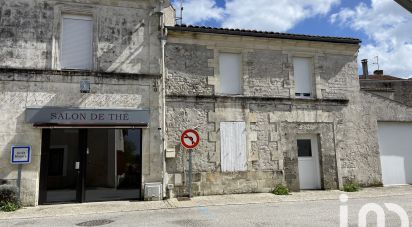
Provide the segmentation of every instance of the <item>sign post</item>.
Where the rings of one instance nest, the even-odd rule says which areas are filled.
[[[20,201],[21,183],[21,176],[22,168],[23,164],[27,164],[31,163],[31,147],[29,146],[14,146],[14,144],[11,148],[11,161],[10,159],[11,164],[18,165],[18,172],[17,183],[18,191],[17,196],[18,194],[18,198]]]
[[[198,145],[200,141],[200,137],[197,131],[196,131],[192,129],[188,129],[183,132],[181,136],[181,142],[182,146],[188,149],[189,157],[189,161],[188,159],[189,164],[188,181],[187,190],[188,188],[189,198],[193,197],[192,196],[192,177],[193,173],[192,160],[192,153],[194,148]]]

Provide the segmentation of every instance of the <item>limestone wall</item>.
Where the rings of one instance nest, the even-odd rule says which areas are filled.
[[[375,92],[381,95],[385,95],[396,101],[403,103],[409,106],[412,106],[412,80],[360,80],[361,88],[369,90],[375,90]]]
[[[166,159],[169,183],[179,183],[174,193],[183,194],[184,190],[181,180],[186,152],[179,145],[179,135],[185,128],[197,128],[202,138],[201,142],[194,154],[194,169],[196,176],[194,186],[195,193],[201,195],[214,194],[270,191],[277,183],[285,183],[293,190],[299,190],[296,137],[301,134],[318,134],[320,145],[321,180],[323,189],[335,189],[341,187],[343,180],[355,177],[368,183],[373,178],[380,179],[378,169],[370,166],[378,159],[378,155],[369,155],[370,164],[358,164],[359,155],[349,156],[355,153],[360,145],[347,139],[362,137],[362,133],[370,133],[359,130],[361,119],[357,111],[360,107],[359,100],[359,81],[357,80],[356,47],[348,46],[345,50],[339,45],[319,44],[319,48],[313,48],[311,42],[296,42],[211,35],[176,33],[171,33],[166,48],[167,85],[167,116],[168,148],[175,148],[178,153],[177,158]],[[247,138],[247,172],[222,173],[220,167],[220,121],[242,121],[246,122]],[[219,87],[217,58],[220,51],[240,52],[243,57],[242,69],[243,94],[235,96],[220,95],[217,91]],[[294,99],[293,61],[294,56],[313,58],[314,66],[314,99]],[[357,170],[349,171],[347,165],[357,166]],[[370,145],[365,143],[368,153]]]
[[[60,49],[61,15],[66,13],[92,15],[94,27],[93,36],[93,70],[97,71],[151,74],[160,74],[160,58],[161,54],[159,38],[159,15],[154,13],[157,5],[154,1],[145,0],[141,1],[111,0],[98,1],[94,0],[35,0],[0,0],[0,67],[38,69],[60,69]]]
[[[32,163],[23,167],[22,182],[22,198],[25,205],[36,205],[38,197],[41,145],[41,129],[35,128],[30,124],[25,123],[25,108],[30,107],[42,107],[49,106],[83,108],[119,108],[150,109],[150,120],[149,127],[143,130],[143,176],[146,182],[162,182],[162,173],[163,153],[161,149],[159,126],[160,128],[160,107],[158,82],[159,76],[145,76],[133,74],[94,74],[75,72],[20,70],[9,70],[5,69],[0,71],[0,179],[4,179],[14,184],[17,177],[17,166],[10,164],[10,153],[11,145],[32,145]],[[91,84],[91,93],[80,93],[80,83],[81,79],[89,79]]]

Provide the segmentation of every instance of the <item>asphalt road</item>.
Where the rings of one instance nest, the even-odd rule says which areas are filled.
[[[58,217],[38,219],[17,219],[7,221],[3,220],[0,226],[90,226],[112,226],[234,226],[238,227],[243,226],[326,226],[339,226],[340,221],[340,208],[343,204],[348,206],[348,217],[349,226],[358,226],[358,213],[362,206],[368,203],[376,203],[383,207],[385,203],[394,203],[399,205],[405,210],[412,222],[412,195],[406,196],[397,196],[361,199],[350,199],[346,204],[338,200],[328,200],[308,201],[256,204],[234,205],[186,208],[140,211],[117,213],[111,213],[95,215],[85,215]],[[401,226],[400,218],[394,213],[385,208],[384,209],[386,216],[386,226]],[[368,214],[368,226],[376,226],[376,215]]]

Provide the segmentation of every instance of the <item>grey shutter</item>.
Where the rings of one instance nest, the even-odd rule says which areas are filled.
[[[220,122],[221,146],[221,168],[222,172],[247,171],[246,146],[246,135],[245,122]]]
[[[220,89],[221,89],[220,93],[225,94],[241,94],[241,82],[242,78],[241,67],[241,55],[239,54],[224,53],[220,53],[219,58],[219,63],[220,85]]]
[[[92,66],[92,44],[93,22],[91,17],[83,16],[63,16],[61,48],[61,69],[81,69],[90,70]]]

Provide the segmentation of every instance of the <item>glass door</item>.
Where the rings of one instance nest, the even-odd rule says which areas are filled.
[[[40,191],[40,203],[55,203],[80,202],[79,182],[80,174],[80,166],[81,141],[84,140],[83,135],[79,129],[43,129],[42,147]]]
[[[140,199],[141,194],[142,158],[142,139],[141,129],[43,129],[42,142],[42,151],[40,177],[40,191],[39,204],[77,202],[94,201],[104,201],[134,199]]]
[[[88,146],[86,158],[85,195],[86,201],[108,201],[115,200],[136,199],[140,199],[141,177],[141,129],[88,129]]]

